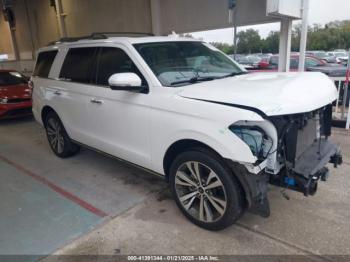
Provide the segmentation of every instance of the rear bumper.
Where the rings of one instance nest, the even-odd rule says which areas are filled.
[[[6,119],[20,117],[30,115],[32,114],[32,103],[31,101],[27,101],[27,102],[16,103],[10,104],[0,104],[0,119]]]

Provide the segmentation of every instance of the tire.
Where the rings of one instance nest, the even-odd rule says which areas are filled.
[[[74,155],[78,153],[80,149],[80,147],[71,141],[61,121],[55,112],[49,112],[45,120],[45,126],[47,138],[50,146],[52,150],[58,157],[62,158],[66,158]]]
[[[240,185],[222,159],[214,153],[208,150],[200,149],[196,149],[179,154],[174,160],[170,168],[169,179],[172,193],[177,205],[185,216],[192,222],[198,226],[205,229],[215,231],[224,229],[231,225],[241,217],[244,212],[244,206],[243,195]],[[200,175],[199,183],[197,177],[198,172]]]

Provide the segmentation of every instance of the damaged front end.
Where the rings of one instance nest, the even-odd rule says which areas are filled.
[[[303,193],[305,196],[314,195],[317,190],[317,184],[319,180],[326,181],[329,175],[329,171],[326,165],[331,162],[335,168],[342,163],[342,157],[338,146],[328,139],[331,133],[332,104],[326,106],[311,112],[287,115],[266,117],[263,124],[244,122],[246,123],[237,123],[229,128],[248,145],[258,161],[254,164],[234,163],[229,161],[230,166],[240,181],[246,193],[248,205],[250,211],[265,217],[269,215],[270,211],[267,196],[267,184],[269,183],[282,188],[293,190]],[[288,199],[287,195],[283,189],[282,193]]]

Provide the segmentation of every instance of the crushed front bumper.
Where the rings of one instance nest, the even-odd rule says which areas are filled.
[[[316,140],[303,154],[301,154],[295,162],[294,167],[288,168],[283,168],[279,174],[275,175],[267,173],[263,171],[257,174],[249,173],[246,167],[238,163],[228,160],[227,161],[233,173],[239,181],[245,194],[248,211],[259,215],[263,217],[268,217],[270,213],[269,202],[267,196],[268,188],[268,184],[272,184],[284,188],[300,192],[307,196],[315,194],[317,190],[317,184],[319,180],[326,181],[329,175],[329,171],[326,165],[331,162],[336,167],[342,164],[342,156],[338,146],[329,140],[327,139]]]
[[[339,147],[328,139],[323,138],[316,141],[296,160],[294,168],[292,168],[292,171],[298,174],[307,178],[317,175],[322,168],[329,162],[333,163],[337,168],[337,165],[342,164],[342,158]]]

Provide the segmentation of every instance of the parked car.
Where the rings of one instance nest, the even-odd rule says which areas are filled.
[[[305,61],[305,71],[321,72],[331,77],[342,77],[346,75],[347,68],[344,66],[336,64],[330,64],[323,61],[315,57],[310,56],[306,56]],[[279,56],[275,55],[270,58],[269,66],[260,67],[259,70],[254,70],[257,71],[277,71],[278,69],[278,64]],[[292,55],[290,59],[290,70],[293,71],[298,71],[299,63],[299,55]]]
[[[236,61],[246,69],[250,70],[251,69],[255,69],[259,68],[259,63],[263,60],[260,57],[252,55],[248,55],[246,56],[242,56],[236,57]]]
[[[290,73],[248,74],[238,64],[214,47],[198,40],[168,37],[111,37],[107,35],[92,35],[91,38],[65,40],[40,49],[34,73],[31,79],[33,87],[33,110],[35,118],[46,130],[47,139],[53,151],[58,157],[65,158],[76,154],[82,145],[132,163],[157,174],[163,175],[170,184],[174,199],[185,216],[198,226],[211,230],[223,229],[236,221],[248,210],[267,218],[270,212],[267,191],[269,183],[301,192],[306,196],[315,194],[319,179],[327,180],[328,170],[325,166],[329,161],[336,166],[342,162],[339,148],[328,138],[331,133],[332,102],[337,98],[337,91],[329,78],[319,73]]]
[[[0,70],[0,119],[20,117],[30,115],[32,112],[31,88],[28,85],[28,78],[27,78],[18,72],[14,70]]]
[[[315,57],[321,60],[326,62],[327,63],[336,63],[336,57],[324,51],[307,51],[306,53],[307,55]]]
[[[337,52],[336,51],[328,53],[332,55],[335,57],[336,61],[336,63],[342,64],[346,64],[348,60],[349,56],[347,52]]]

